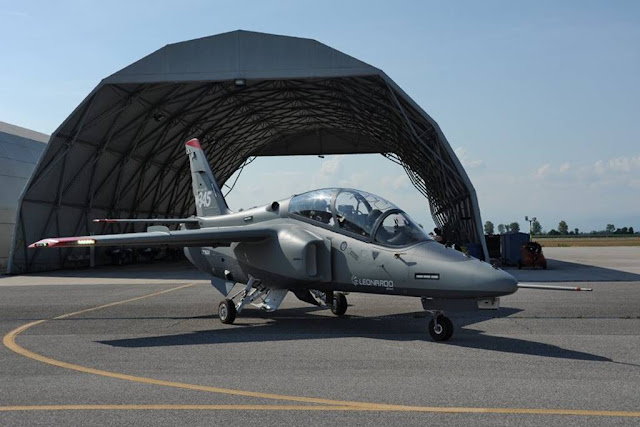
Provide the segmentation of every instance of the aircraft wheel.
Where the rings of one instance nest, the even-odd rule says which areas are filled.
[[[341,316],[345,314],[348,306],[346,296],[341,293],[335,293],[333,297],[332,302],[330,308],[334,315]]]
[[[453,324],[450,319],[445,316],[441,315],[437,317],[438,322],[437,326],[434,318],[429,321],[429,332],[432,338],[436,341],[446,341],[450,339],[453,334],[454,330]]]
[[[224,324],[231,324],[235,321],[236,315],[236,310],[235,305],[232,300],[228,299],[224,299],[219,305],[218,309],[218,313],[220,321]]]

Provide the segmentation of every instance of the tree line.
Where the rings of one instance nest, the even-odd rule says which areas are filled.
[[[539,221],[533,220],[530,225],[532,235],[580,235],[625,235],[636,234],[634,227],[627,227],[617,228],[612,224],[607,224],[604,230],[593,230],[589,232],[581,232],[578,228],[570,229],[566,221],[563,220],[559,222],[557,229],[552,229],[547,232],[544,231]],[[513,222],[509,224],[497,224],[497,234],[503,234],[520,231],[520,226],[518,222]],[[495,228],[493,222],[487,220],[484,225],[484,234],[495,234]]]

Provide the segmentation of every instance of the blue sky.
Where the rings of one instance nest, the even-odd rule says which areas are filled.
[[[534,2],[492,1],[396,1],[392,2],[370,1],[153,1],[109,2],[108,8],[97,2],[0,1],[0,120],[51,134],[101,79],[166,44],[238,29],[242,29],[313,38],[384,70],[439,123],[440,127],[463,162],[478,194],[483,220],[524,223],[524,215],[537,215],[545,229],[555,228],[561,219],[582,230],[603,229],[607,222],[640,230],[640,1],[538,1]],[[246,169],[228,200],[234,208],[244,207],[325,185],[350,185],[386,196],[426,225],[432,224],[425,201],[411,186],[400,168],[378,155],[294,159],[259,159]],[[274,166],[283,172],[274,175]]]

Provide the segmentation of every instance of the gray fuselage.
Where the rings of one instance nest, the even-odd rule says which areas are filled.
[[[358,292],[440,298],[485,298],[511,294],[517,290],[517,281],[509,274],[486,263],[428,239],[402,246],[391,246],[379,244],[373,239],[346,232],[336,225],[317,222],[288,212],[291,198],[273,204],[225,215],[199,218],[200,228],[259,225],[274,230],[274,237],[254,242],[232,243],[228,246],[185,247],[185,254],[196,267],[214,278],[228,283],[247,282],[250,276],[257,278],[268,288],[293,290],[301,288],[329,291]]]

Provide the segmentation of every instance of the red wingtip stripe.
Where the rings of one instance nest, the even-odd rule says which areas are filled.
[[[199,149],[201,149],[201,146],[199,140],[196,138],[190,139],[192,140],[187,141],[185,145],[193,147]]]

